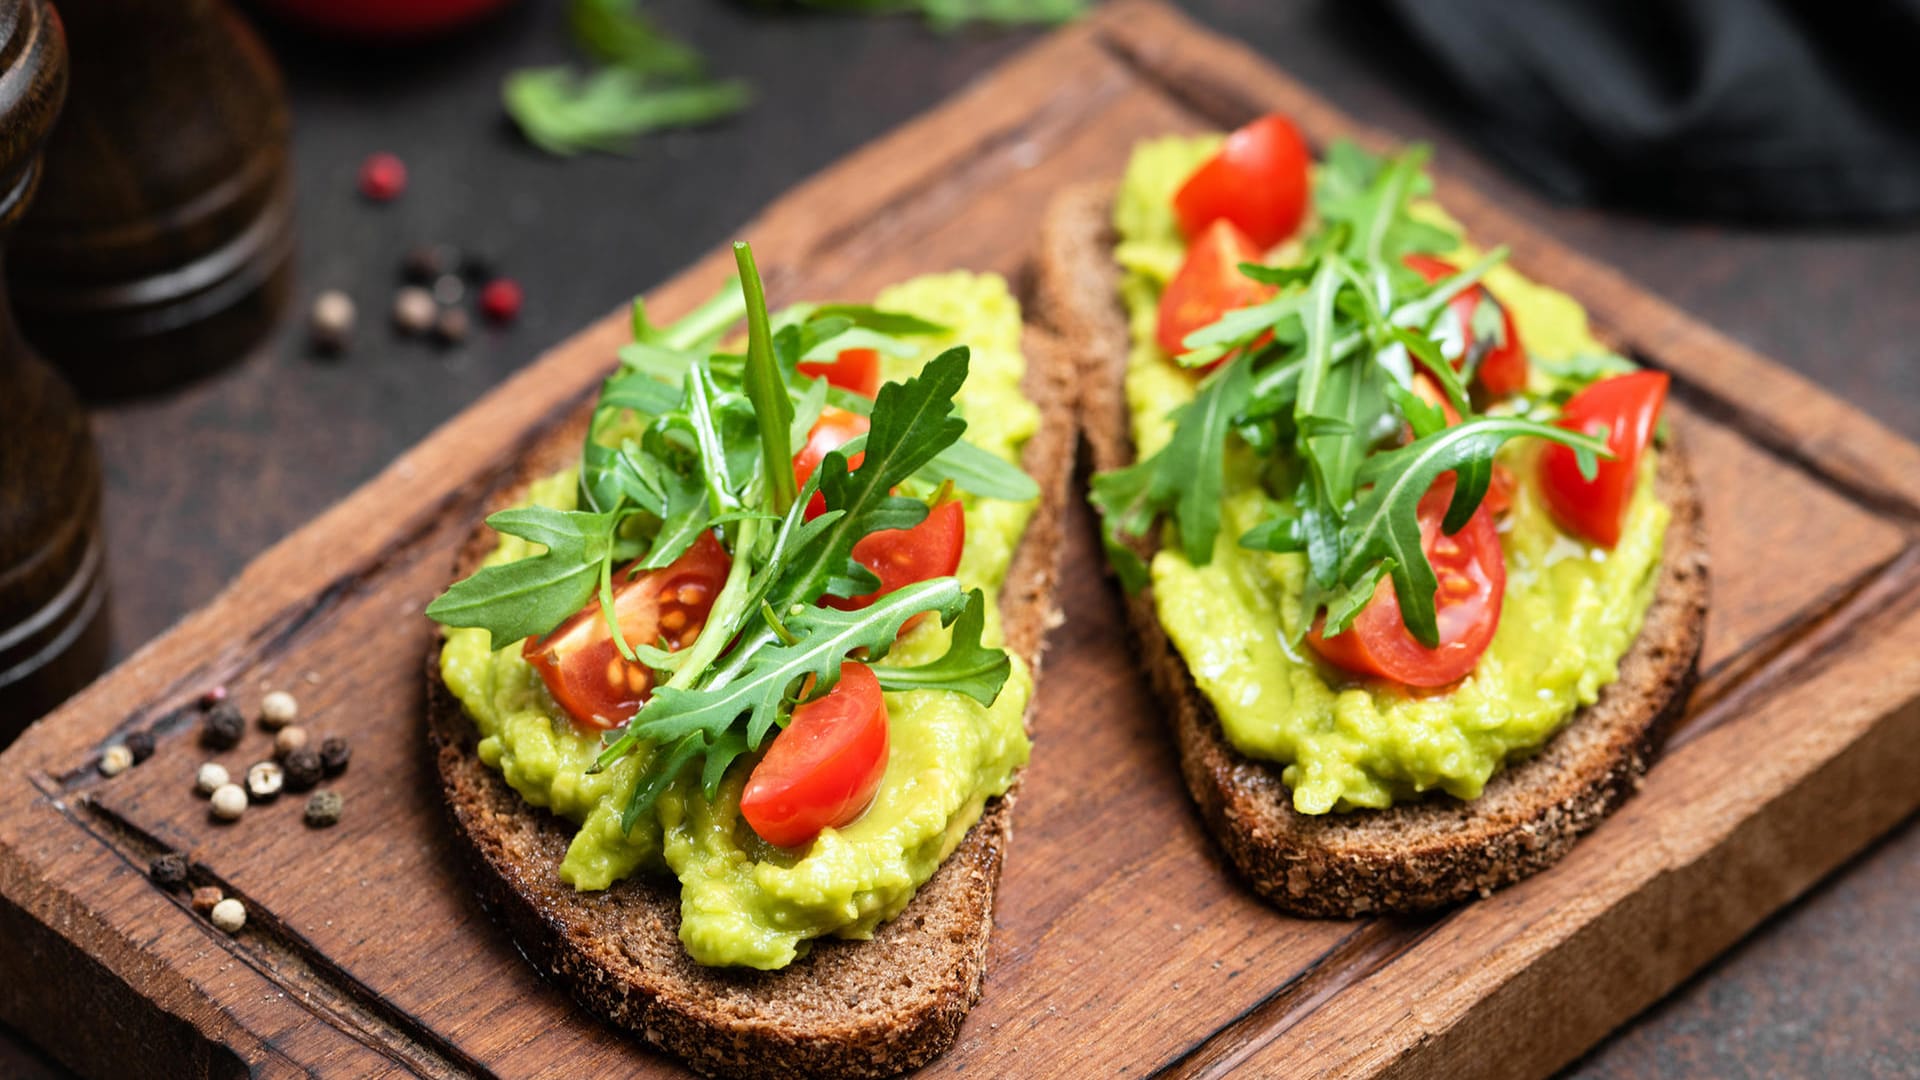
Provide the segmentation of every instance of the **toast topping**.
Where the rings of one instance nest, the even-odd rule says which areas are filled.
[[[1303,230],[1243,273],[1272,297],[1215,312],[1208,326],[1184,332],[1178,359],[1166,349],[1164,293],[1194,258],[1175,195],[1221,153],[1218,136],[1156,139],[1137,148],[1113,211],[1133,346],[1126,380],[1139,463],[1094,480],[1116,567],[1132,587],[1151,583],[1158,616],[1237,751],[1283,764],[1295,807],[1306,814],[1384,806],[1436,789],[1471,799],[1509,758],[1539,746],[1615,677],[1652,597],[1669,511],[1652,495],[1656,453],[1616,443],[1605,426],[1557,422],[1570,395],[1597,377],[1633,370],[1592,338],[1578,306],[1464,244],[1454,223],[1428,202],[1419,149],[1387,160],[1338,144],[1316,170],[1314,202]],[[1557,472],[1614,481],[1617,542],[1572,525],[1556,498],[1570,486]]]
[[[492,517],[502,541],[480,573],[435,604],[448,629],[441,675],[480,730],[479,756],[529,802],[580,823],[559,875],[577,889],[601,889],[638,870],[669,870],[681,879],[681,942],[699,963],[781,968],[823,933],[862,938],[904,907],[1028,758],[1023,717],[1033,684],[1024,664],[1001,650],[997,592],[1034,505],[1035,487],[1015,465],[1038,420],[1020,393],[1019,312],[1000,278],[957,274],[920,279],[882,294],[879,308],[804,307],[752,325],[746,357],[683,343],[646,326],[603,396],[586,464],[532,484],[525,506]],[[514,602],[479,587],[585,541],[557,531],[635,504],[642,511],[605,526],[609,603],[599,604],[593,566],[575,605]],[[810,429],[827,409],[858,414],[861,425],[796,468]],[[676,364],[684,394],[650,377]],[[660,491],[663,513],[647,510],[645,483]],[[713,316],[703,324],[712,338],[730,321]],[[880,377],[876,401],[858,395]]]

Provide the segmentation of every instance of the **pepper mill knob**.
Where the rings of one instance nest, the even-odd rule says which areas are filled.
[[[106,586],[99,516],[101,480],[88,420],[68,386],[23,342],[4,297],[0,295],[0,746],[10,741],[30,722],[86,683],[103,667],[107,652]],[[44,0],[18,0],[0,9],[0,193],[0,244],[24,212],[41,181],[41,151],[66,95],[67,55],[61,24]]]

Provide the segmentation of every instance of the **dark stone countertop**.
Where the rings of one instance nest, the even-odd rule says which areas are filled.
[[[166,398],[109,408],[97,416],[106,480],[117,655],[124,656],[211,597],[257,552],[310,519],[536,354],[729,237],[731,229],[792,184],[945,97],[1032,38],[1033,33],[934,35],[912,20],[758,15],[728,2],[653,4],[663,21],[709,52],[721,74],[751,77],[761,100],[748,115],[714,130],[652,137],[631,157],[548,158],[522,145],[497,108],[497,82],[511,68],[569,58],[558,0],[530,0],[493,23],[444,43],[385,53],[336,50],[271,30],[292,91],[300,245],[295,301],[276,336],[239,367]],[[1751,347],[1809,375],[1908,438],[1920,438],[1920,231],[1889,229],[1807,232],[1693,226],[1552,205],[1508,179],[1456,136],[1416,62],[1358,6],[1291,0],[1185,0],[1201,21],[1241,38],[1362,121],[1435,144],[1446,164],[1561,238],[1613,265]],[[1910,821],[1660,1003],[1605,1041],[1569,1071],[1579,1076],[1920,1075],[1920,830]],[[431,240],[481,249],[527,288],[526,315],[509,331],[481,330],[452,352],[397,341],[386,328],[395,266],[406,247]],[[359,346],[335,361],[311,357],[302,327],[306,300],[321,287],[346,288],[361,308]],[[371,208],[353,194],[358,163],[376,149],[400,153],[412,173],[405,199]],[[61,1074],[0,1031],[0,1074]]]

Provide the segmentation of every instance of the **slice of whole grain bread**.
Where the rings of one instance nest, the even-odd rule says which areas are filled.
[[[1699,503],[1681,450],[1673,444],[1661,456],[1656,490],[1673,511],[1657,591],[1638,640],[1620,664],[1620,677],[1533,756],[1498,773],[1473,802],[1440,795],[1382,810],[1313,816],[1295,812],[1279,765],[1245,758],[1228,744],[1211,708],[1157,620],[1150,589],[1128,598],[1129,622],[1177,741],[1185,780],[1207,824],[1237,868],[1259,893],[1281,908],[1304,915],[1346,917],[1369,912],[1408,912],[1448,905],[1502,887],[1553,864],[1634,790],[1691,690],[1707,612],[1707,564]],[[1118,295],[1109,185],[1062,192],[1051,207],[1040,245],[1035,316],[1080,360],[1082,421],[1096,469],[1113,469],[1134,460],[1124,382],[1130,335]]]
[[[891,1075],[924,1063],[949,1048],[981,990],[994,902],[1017,789],[993,800],[960,845],[897,918],[881,926],[870,941],[819,939],[807,956],[776,972],[705,968],[689,959],[679,940],[679,887],[674,879],[637,876],[602,892],[576,892],[557,873],[575,826],[528,804],[476,756],[476,730],[438,674],[438,648],[428,659],[428,746],[480,897],[534,965],[604,1020],[678,1056],[702,1074],[750,1077]],[[1041,427],[1023,451],[1023,465],[1043,491],[999,594],[1007,643],[1038,673],[1045,630],[1057,620],[1053,601],[1061,523],[1077,441],[1071,378],[1074,366],[1044,334],[1028,332],[1028,371],[1023,390],[1042,412]],[[491,510],[515,503],[529,482],[576,462],[585,418],[543,439],[492,499]],[[472,572],[497,542],[491,530],[478,526],[457,561],[455,580]]]

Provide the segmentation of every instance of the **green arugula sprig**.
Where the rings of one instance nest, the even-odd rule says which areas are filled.
[[[488,525],[545,549],[528,557],[483,568],[432,602],[426,613],[446,625],[484,628],[496,647],[547,634],[598,597],[601,615],[622,655],[656,671],[657,689],[631,722],[608,741],[591,772],[650,747],[624,821],[629,829],[672,781],[697,761],[710,798],[735,758],[760,748],[802,698],[830,691],[847,656],[882,661],[907,620],[931,611],[952,629],[947,653],[919,667],[875,666],[883,689],[955,691],[991,704],[1011,671],[1005,651],[983,645],[984,597],[946,576],[899,589],[853,612],[821,607],[821,598],[862,596],[879,588],[878,578],[851,557],[855,544],[874,531],[910,528],[926,518],[929,504],[910,493],[966,490],[979,497],[1033,499],[1039,490],[1018,467],[960,441],[966,426],[954,402],[970,366],[966,347],[950,348],[903,383],[884,383],[874,401],[847,400],[869,414],[870,433],[827,455],[803,487],[794,484],[791,456],[830,398],[827,382],[801,375],[798,364],[859,346],[907,356],[916,350],[901,338],[943,333],[945,328],[908,315],[849,305],[799,306],[770,316],[750,247],[735,245],[739,281],[671,327],[653,327],[642,302],[633,304],[634,341],[603,385],[583,449],[575,510],[522,506],[492,514]],[[716,533],[730,554],[729,570],[697,639],[678,653],[624,639],[614,612],[615,574],[665,567],[706,533]],[[745,354],[716,351],[720,338],[744,316],[748,332]],[[818,491],[826,511],[808,521],[806,505]]]
[[[1434,340],[1450,302],[1505,257],[1498,249],[1460,272],[1430,284],[1402,263],[1408,253],[1450,249],[1455,238],[1408,212],[1411,201],[1430,192],[1423,147],[1380,159],[1344,141],[1333,145],[1316,179],[1315,204],[1320,226],[1305,242],[1303,261],[1287,268],[1244,263],[1242,273],[1278,288],[1271,300],[1231,312],[1189,336],[1183,364],[1220,364],[1174,414],[1172,436],[1158,452],[1134,465],[1095,476],[1091,499],[1101,513],[1109,558],[1130,590],[1145,585],[1147,569],[1139,553],[1162,521],[1189,562],[1203,566],[1212,560],[1221,527],[1221,503],[1229,453],[1251,452],[1276,459],[1264,472],[1273,513],[1237,541],[1244,547],[1306,553],[1309,571],[1296,637],[1324,610],[1328,634],[1346,630],[1385,576],[1391,576],[1406,626],[1423,644],[1438,645],[1435,574],[1421,546],[1417,504],[1442,474],[1454,473],[1457,484],[1442,527],[1450,535],[1466,525],[1487,491],[1497,450],[1515,436],[1548,439],[1574,448],[1582,471],[1590,475],[1606,443],[1537,420],[1475,413],[1463,381]],[[1442,411],[1411,392],[1415,371],[1429,375],[1463,420],[1448,427]]]

